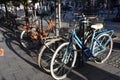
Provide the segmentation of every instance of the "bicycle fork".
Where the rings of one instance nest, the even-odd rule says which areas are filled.
[[[67,47],[63,56],[62,61],[65,65],[66,64],[69,62],[70,58],[70,57],[72,54],[73,49],[72,51],[73,47],[73,45],[68,44],[71,46],[67,46]]]

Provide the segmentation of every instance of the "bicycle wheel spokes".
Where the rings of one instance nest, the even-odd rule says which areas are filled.
[[[58,47],[53,56],[51,62],[51,66],[50,67],[52,76],[54,77],[52,78],[58,79],[62,79],[66,78],[67,75],[71,70],[75,63],[77,55],[76,51],[73,51],[74,48],[76,49],[74,45],[74,47],[71,51],[70,49],[69,51],[68,47],[69,43],[67,42],[68,43],[64,43]],[[71,52],[71,53],[70,55],[70,50]],[[53,70],[57,69],[56,70],[56,71]],[[68,50],[66,50],[67,48]]]
[[[66,74],[64,76],[68,76],[66,75],[70,72],[71,68],[66,65],[62,63],[58,65],[60,65],[57,69],[56,67],[57,71],[55,72],[57,76],[63,76],[63,74]]]
[[[57,50],[53,47],[55,45],[49,45],[43,52],[42,56],[41,54],[41,58],[40,62],[41,60],[40,64],[42,68],[43,69],[47,72],[50,72],[50,65],[51,59],[53,55],[53,51]]]
[[[41,49],[38,57],[38,64],[44,71],[49,72],[50,72],[50,63],[53,55],[57,47],[61,42],[61,39],[56,39],[58,40],[51,40],[51,41],[46,43]]]
[[[95,62],[100,64],[105,62],[109,57],[111,53],[113,45],[113,43],[111,37],[107,34],[103,34],[97,38],[97,40],[94,45],[93,47],[94,51],[92,52],[96,54],[95,58]],[[97,41],[99,41],[99,45],[97,42]]]
[[[53,66],[53,69],[56,69],[56,71],[53,73],[56,74],[56,76],[63,76],[64,75],[64,76],[67,75],[68,72],[70,68],[71,67],[66,64],[66,58],[67,56],[64,56],[65,58],[63,59],[63,52],[59,52],[59,54],[56,57],[54,61],[54,66]],[[65,50],[64,50],[65,51]],[[65,75],[64,74],[65,74]]]

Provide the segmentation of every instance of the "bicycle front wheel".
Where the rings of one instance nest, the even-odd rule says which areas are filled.
[[[69,46],[69,42],[68,42],[61,44],[56,50],[52,58],[50,68],[51,72],[51,76],[52,74],[53,78],[58,79],[63,79],[67,77],[67,75],[71,70],[74,66],[76,61],[77,56],[77,52],[76,51],[75,52],[76,48],[73,44],[73,46],[74,47],[70,48],[72,46]],[[54,69],[57,69],[55,72]]]
[[[39,67],[43,69],[44,71],[49,72],[50,72],[50,65],[51,59],[55,51],[59,45],[60,44],[62,44],[60,43],[64,41],[60,38],[56,39],[53,39],[48,42],[45,44],[43,46],[40,50],[40,52],[38,56],[38,63]]]
[[[111,36],[110,36],[107,34],[103,34],[99,36],[94,43],[92,51],[94,57],[94,61],[99,64],[101,64],[105,62],[109,57],[111,54],[113,46],[113,42]]]

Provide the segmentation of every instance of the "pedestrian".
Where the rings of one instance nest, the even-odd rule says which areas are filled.
[[[0,48],[0,56],[4,56],[4,49]]]

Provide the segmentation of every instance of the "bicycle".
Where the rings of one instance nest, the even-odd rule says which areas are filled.
[[[44,31],[43,32],[43,28],[39,28],[41,27],[34,25],[30,26],[32,25],[28,25],[26,26],[27,25],[23,26],[22,27],[23,30],[20,36],[20,42],[23,47],[29,49],[34,45],[38,45],[37,41],[38,43],[38,40],[41,44],[42,38],[44,38],[50,35],[51,34],[50,31],[53,30],[53,29],[55,25],[51,18],[48,20],[50,20],[49,23],[49,25],[48,22],[44,20],[45,23],[47,24],[48,24],[47,29],[46,27]]]
[[[96,63],[101,64],[105,62],[109,57],[112,51],[113,45],[113,43],[112,38],[111,38],[114,33],[114,31],[112,30],[99,30],[103,28],[103,24],[99,23],[97,24],[91,25],[91,28],[94,29],[93,32],[92,37],[90,41],[90,43],[88,47],[82,42],[80,38],[79,39],[76,33],[76,28],[72,30],[72,31],[69,42],[64,43],[59,46],[56,50],[53,56],[51,61],[50,68],[51,74],[54,79],[63,79],[67,77],[67,75],[72,69],[75,65],[76,60],[78,52],[82,51],[82,61],[84,62],[88,61],[89,58],[93,59]],[[76,47],[76,44],[79,48],[79,51]],[[55,72],[54,69],[57,69]]]

